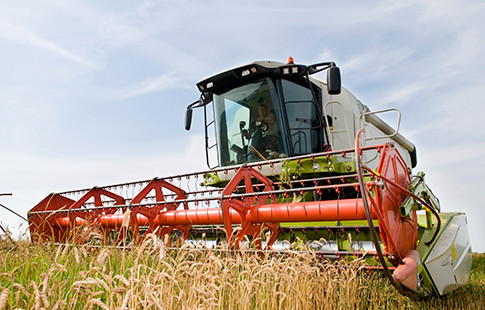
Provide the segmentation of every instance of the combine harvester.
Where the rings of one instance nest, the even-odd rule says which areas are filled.
[[[91,241],[94,232],[103,237],[101,242],[124,245],[139,242],[147,233],[154,233],[173,244],[174,240],[203,240],[206,245],[220,243],[234,249],[250,245],[261,250],[284,251],[289,243],[296,241],[304,244],[324,258],[363,258],[379,262],[392,283],[401,293],[414,296],[442,295],[467,283],[472,259],[466,217],[464,213],[440,213],[440,203],[425,183],[424,173],[411,174],[417,162],[415,146],[399,133],[400,112],[395,109],[372,112],[341,85],[339,68],[331,62],[307,66],[294,64],[291,57],[287,64],[269,61],[255,62],[214,75],[197,83],[201,98],[187,107],[185,128],[190,130],[193,109],[203,108],[205,118],[206,156],[210,171],[51,194],[28,212],[32,242],[81,243]],[[380,113],[396,113],[398,121],[395,130],[379,117]],[[313,75],[327,69],[327,83]]]

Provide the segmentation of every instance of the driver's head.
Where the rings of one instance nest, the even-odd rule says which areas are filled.
[[[268,106],[267,108],[266,104],[263,103],[259,105],[258,108],[259,113],[263,118],[267,116],[268,114]]]

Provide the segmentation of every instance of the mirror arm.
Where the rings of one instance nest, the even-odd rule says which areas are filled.
[[[322,62],[324,63],[319,63],[311,65],[307,67],[307,70],[310,75],[320,72],[327,69],[331,67],[335,67],[337,65],[333,62]],[[322,67],[323,68],[318,68],[318,67]]]

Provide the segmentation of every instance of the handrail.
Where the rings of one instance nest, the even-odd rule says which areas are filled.
[[[387,138],[392,138],[398,134],[400,126],[401,120],[401,113],[398,109],[394,108],[388,108],[390,109],[386,109],[375,111],[367,112],[363,113],[364,121],[368,121],[366,120],[369,119],[369,122],[381,130],[386,136],[374,138],[372,139],[379,139],[389,137]],[[374,116],[377,114],[384,113],[391,111],[396,111],[398,114],[398,121],[396,129],[394,129],[386,123],[379,118]],[[391,131],[394,130],[394,132]]]

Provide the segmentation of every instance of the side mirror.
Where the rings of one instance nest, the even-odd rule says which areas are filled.
[[[330,95],[337,95],[341,93],[341,81],[340,72],[339,68],[335,66],[332,66],[327,69],[327,90]]]
[[[187,108],[185,118],[185,128],[188,132],[190,130],[192,121],[192,108]]]

